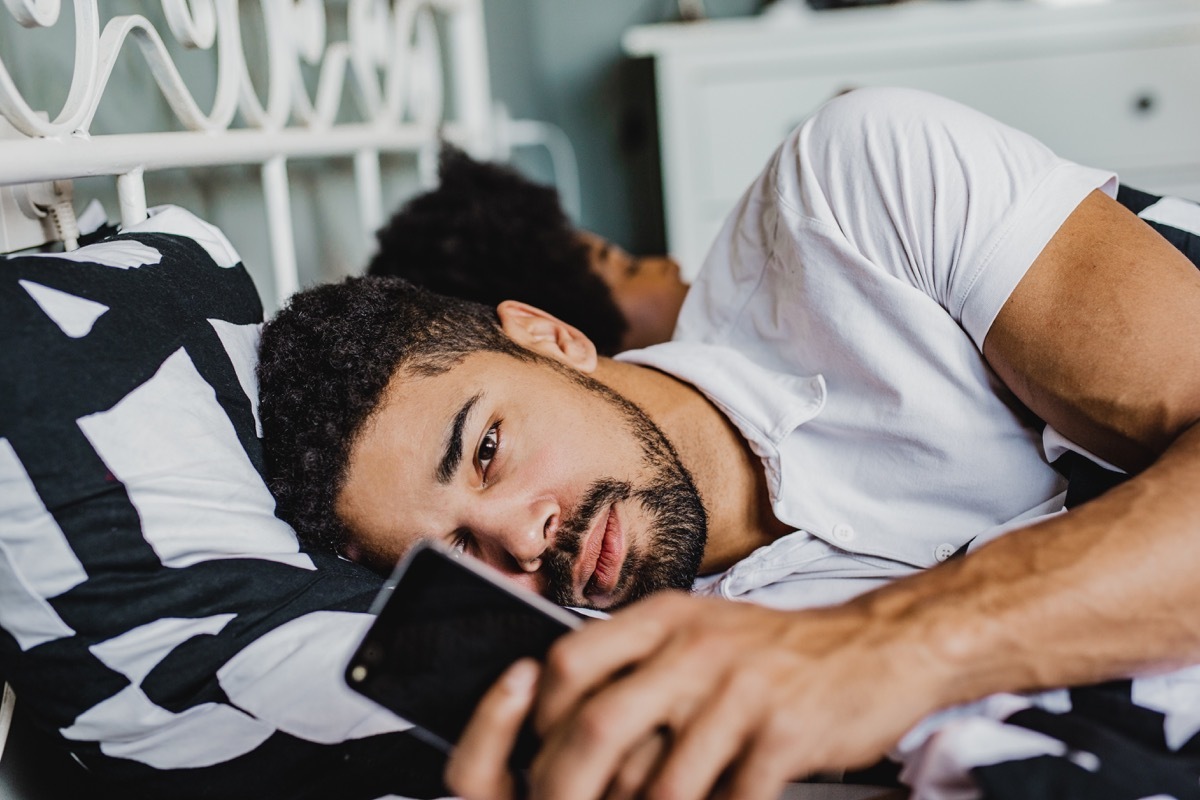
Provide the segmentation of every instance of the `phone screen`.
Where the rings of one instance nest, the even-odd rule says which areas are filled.
[[[458,559],[433,545],[421,544],[400,564],[381,596],[384,600],[377,617],[347,667],[346,680],[351,687],[387,707],[422,730],[426,739],[448,753],[460,736],[480,698],[511,663],[527,655],[540,660],[555,639],[582,624],[582,619],[513,584],[483,564]],[[514,766],[527,766],[537,748],[537,739],[527,725],[519,738],[512,760]]]

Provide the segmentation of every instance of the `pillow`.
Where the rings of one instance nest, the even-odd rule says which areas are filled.
[[[1180,197],[1160,196],[1122,185],[1118,189],[1116,200],[1145,221],[1195,264],[1200,268],[1200,203]]]
[[[264,483],[254,368],[262,310],[255,287],[223,234],[178,207],[162,207],[143,223],[70,253],[0,258],[0,675],[14,686],[20,708],[102,782],[126,792],[175,797],[376,797],[390,792],[423,797],[440,793],[441,756],[405,732],[407,723],[346,689],[341,674],[351,649],[371,620],[368,610],[383,581],[378,576],[332,555],[303,551],[291,529],[274,515],[274,502]]]

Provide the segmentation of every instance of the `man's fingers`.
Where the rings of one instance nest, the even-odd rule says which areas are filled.
[[[787,782],[795,777],[788,761],[783,758],[779,748],[787,746],[760,732],[750,743],[742,755],[733,766],[732,774],[728,776],[727,796],[739,800],[776,800],[782,793]]]
[[[756,726],[760,723],[761,715],[753,712],[765,700],[743,683],[727,678],[721,690],[709,697],[686,726],[676,732],[673,745],[663,762],[654,781],[655,795],[682,799],[710,797],[724,770],[738,758],[754,735]]]
[[[537,798],[569,797],[573,800],[593,800],[602,796],[639,745],[660,730],[669,730],[686,724],[706,698],[707,676],[700,670],[688,668],[688,649],[668,645],[665,650],[640,663],[635,671],[617,678],[583,699],[579,707],[564,716],[560,722],[545,732],[543,748],[530,771],[531,785]]]
[[[608,788],[605,800],[632,800],[645,795],[645,788],[656,771],[668,744],[668,732],[660,731],[653,734],[631,753],[627,757]]]
[[[682,593],[664,592],[618,613],[610,620],[602,624],[589,625],[558,641],[548,653],[535,714],[535,727],[543,734],[581,703],[586,696],[615,677],[618,673],[657,652],[676,627],[673,623],[675,617],[690,610]]]
[[[448,762],[445,774],[446,785],[457,795],[465,800],[515,800],[517,794],[513,776],[508,767],[508,761],[519,731],[532,706],[539,669],[535,661],[524,659],[513,664],[483,697]]]
[[[620,681],[606,687],[596,696],[586,700],[576,714],[567,717],[544,735],[543,746],[529,773],[532,797],[547,800],[566,797],[575,800],[596,800],[603,796],[639,743],[650,737],[659,726],[662,715],[638,699],[637,693],[625,691]]]

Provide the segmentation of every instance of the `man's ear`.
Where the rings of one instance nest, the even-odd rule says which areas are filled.
[[[499,304],[497,312],[502,330],[516,343],[528,349],[566,364],[588,374],[594,371],[597,365],[597,351],[591,340],[578,329],[538,308],[518,301],[506,300]]]

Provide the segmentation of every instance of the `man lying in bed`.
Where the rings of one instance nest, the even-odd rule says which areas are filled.
[[[1114,176],[1062,161],[1030,138],[940,98],[904,90],[863,90],[832,100],[788,139],[734,211],[684,305],[674,341],[604,360],[577,330],[530,306],[504,302],[495,313],[388,281],[361,279],[300,294],[264,332],[260,370],[264,435],[280,511],[309,539],[384,568],[419,538],[440,538],[557,600],[612,609],[664,587],[688,587],[753,605],[666,593],[562,641],[539,681],[527,663],[492,690],[451,767],[451,786],[468,797],[510,796],[503,763],[516,721],[532,707],[547,741],[530,777],[538,797],[592,798],[614,785],[700,798],[721,779],[736,797],[773,797],[788,778],[873,763],[925,714],[994,693],[1082,684],[1200,660],[1200,636],[1181,609],[1195,605],[1200,471],[1200,273],[1167,242],[1112,200]],[[1048,459],[1067,446],[1137,474],[1119,489],[1060,516],[1063,481]]]

